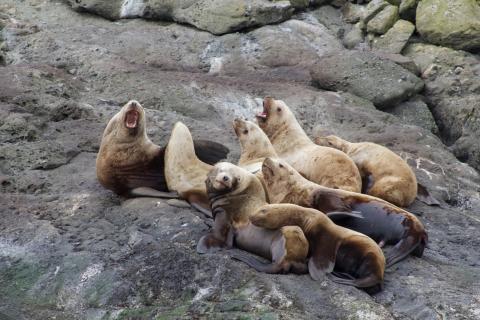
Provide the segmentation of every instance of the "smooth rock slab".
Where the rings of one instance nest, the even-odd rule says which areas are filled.
[[[382,109],[396,104],[407,99],[423,89],[423,81],[405,69],[387,59],[383,59],[369,52],[345,50],[334,55],[330,55],[321,59],[311,70],[311,76],[316,86],[323,89],[339,91],[346,91],[372,101],[377,108]]]
[[[415,25],[408,21],[404,20],[398,20],[389,31],[374,41],[373,46],[374,48],[379,50],[384,51],[391,53],[401,53],[402,49],[403,49],[413,33],[415,29]]]
[[[398,7],[389,5],[387,6],[379,13],[372,19],[367,23],[367,31],[378,34],[383,34],[387,32],[394,24],[398,19]]]
[[[421,96],[415,96],[413,98],[385,111],[394,115],[400,118],[404,123],[418,126],[430,131],[435,134],[438,134],[438,129],[432,114],[429,109],[426,103],[422,100]]]
[[[426,40],[434,44],[451,47],[456,49],[477,51],[480,47],[480,4],[475,0],[424,0],[419,3],[417,8],[416,25],[419,32]]]

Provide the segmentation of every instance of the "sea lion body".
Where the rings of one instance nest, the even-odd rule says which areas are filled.
[[[414,201],[417,194],[417,181],[414,173],[407,163],[399,156],[387,148],[377,144],[368,142],[352,143],[335,136],[331,135],[329,136],[316,138],[315,142],[320,145],[335,148],[344,152],[354,161],[358,168],[364,182],[362,188],[362,192],[385,200],[400,207],[407,207]]]
[[[271,273],[288,272],[304,273],[307,271],[306,262],[308,251],[308,242],[300,228],[293,226],[288,226],[275,230],[266,229],[255,226],[250,222],[249,218],[256,208],[266,204],[266,196],[262,184],[255,175],[235,165],[227,163],[218,163],[210,172],[206,181],[207,190],[215,220],[215,226],[209,234],[201,238],[197,246],[197,252],[202,253],[215,251],[221,248],[230,248],[234,245],[239,248],[255,254],[273,262],[269,264],[264,264],[253,258],[241,253],[233,254],[233,257],[245,262],[259,271]]]
[[[326,213],[335,212],[358,212],[364,219],[343,219],[335,223],[367,235],[379,243],[381,247],[385,244],[395,244],[387,259],[387,267],[403,259],[411,253],[419,257],[422,256],[428,237],[423,225],[417,217],[407,211],[378,198],[363,194],[324,187],[307,180],[285,162],[268,158],[264,162],[262,169],[267,192],[271,203],[290,203],[319,210]]]
[[[354,163],[347,155],[340,151],[333,148],[318,146],[311,141],[297,121],[293,113],[283,101],[267,97],[263,101],[263,112],[256,116],[260,128],[266,133],[279,157],[288,163],[309,180],[324,186],[356,192],[361,192],[361,178],[358,170]]]
[[[274,229],[289,225],[300,226],[310,243],[310,257],[308,265],[310,275],[316,280],[322,279],[326,273],[334,272],[332,281],[368,289],[372,293],[382,290],[385,266],[385,258],[381,249],[372,239],[363,234],[337,225],[330,220],[325,214],[314,209],[306,208],[291,204],[269,204],[259,208],[250,218],[254,225],[265,228]]]

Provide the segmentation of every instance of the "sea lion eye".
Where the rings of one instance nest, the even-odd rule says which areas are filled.
[[[248,134],[249,131],[247,129],[243,131],[244,134]]]
[[[281,112],[282,109],[279,107],[277,109],[278,112]]]
[[[281,168],[283,168],[285,167],[281,164],[279,164],[280,169]]]

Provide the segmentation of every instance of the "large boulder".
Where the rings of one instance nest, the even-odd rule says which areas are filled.
[[[345,50],[322,58],[311,68],[311,76],[316,86],[323,89],[339,91],[346,91],[372,101],[376,107],[381,109],[392,106],[402,101],[407,99],[422,90],[423,86],[423,81],[410,72],[389,60],[381,58],[374,54],[369,52],[350,50]]]
[[[419,2],[417,9],[416,22],[417,29],[424,39],[434,44],[465,50],[476,50],[480,49],[480,5],[478,1],[474,0],[424,0]]]
[[[413,33],[415,29],[415,25],[408,21],[404,20],[398,20],[393,26],[390,30],[389,30],[383,35],[376,39],[373,43],[373,47],[379,50],[391,53],[400,53],[410,38]]]

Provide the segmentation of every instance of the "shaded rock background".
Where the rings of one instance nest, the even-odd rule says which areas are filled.
[[[251,318],[256,319],[478,319],[480,315],[480,257],[479,248],[480,206],[479,113],[479,55],[426,43],[416,32],[410,37],[400,37],[394,30],[383,35],[368,33],[367,23],[388,6],[399,6],[399,17],[416,23],[412,1],[375,1],[354,6],[358,10],[346,19],[345,1],[289,12],[284,18],[255,24],[241,23],[223,30],[241,28],[243,32],[220,35],[171,22],[134,19],[111,21],[90,14],[74,12],[66,2],[37,0],[18,1],[6,0],[0,4],[0,172],[0,319],[189,319],[193,317],[215,319]],[[102,131],[110,117],[129,99],[138,99],[147,109],[149,135],[155,143],[165,144],[175,121],[184,121],[196,137],[220,141],[232,150],[228,160],[237,161],[240,151],[230,124],[235,116],[251,118],[265,94],[283,99],[290,105],[311,137],[326,130],[353,141],[376,141],[399,153],[414,169],[419,179],[444,204],[440,209],[415,202],[409,210],[418,215],[428,230],[430,242],[423,259],[411,257],[386,272],[385,291],[372,297],[357,289],[338,285],[328,280],[315,282],[308,276],[260,274],[222,254],[199,255],[194,251],[197,240],[209,230],[205,220],[183,202],[154,199],[123,199],[102,188],[96,180],[94,166]],[[329,80],[315,72],[320,62],[333,57],[351,59],[336,71],[344,75],[328,92],[322,84]],[[393,34],[395,48],[402,47],[401,54],[377,50]],[[306,2],[279,2],[255,1],[264,5],[306,8]],[[355,51],[345,51],[345,39],[352,30],[357,33]],[[405,79],[414,79],[407,94],[397,95]],[[111,15],[122,1],[112,2],[101,9]],[[382,92],[383,106],[365,92]],[[101,1],[79,1],[94,8]],[[227,15],[218,22],[237,23]],[[277,13],[266,9],[265,16]],[[352,68],[362,61],[363,67]]]

